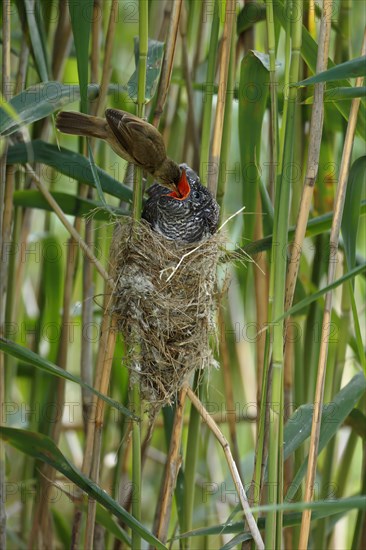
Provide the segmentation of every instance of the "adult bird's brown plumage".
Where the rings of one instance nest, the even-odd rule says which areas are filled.
[[[56,119],[56,127],[63,133],[104,139],[118,155],[149,173],[162,185],[176,191],[183,173],[178,164],[167,156],[163,138],[157,129],[147,122],[125,111],[114,109],[106,109],[105,118],[97,117],[76,112],[70,112],[64,111],[59,113]]]

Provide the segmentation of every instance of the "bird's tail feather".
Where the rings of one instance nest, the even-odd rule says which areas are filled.
[[[71,112],[63,111],[58,114],[56,120],[56,126],[61,132],[74,135],[93,137],[103,139],[107,139],[107,131],[105,119],[76,112]]]

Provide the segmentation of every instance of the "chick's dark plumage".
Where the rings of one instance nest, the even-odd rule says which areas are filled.
[[[217,231],[219,217],[219,206],[209,190],[201,184],[197,174],[185,164],[181,164],[180,169],[185,171],[190,188],[189,194],[184,198],[175,198],[170,194],[168,189],[156,184],[152,185],[149,190],[149,198],[146,203],[143,211],[142,218],[149,222],[153,230],[163,235],[169,239],[184,243],[193,243],[209,237]]]

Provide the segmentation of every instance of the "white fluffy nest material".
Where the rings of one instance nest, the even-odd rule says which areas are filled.
[[[117,223],[112,243],[111,258],[115,262],[114,277],[116,283],[112,310],[117,317],[118,330],[123,333],[129,351],[124,363],[140,378],[143,397],[154,407],[173,402],[183,383],[194,370],[207,368],[213,361],[209,343],[209,336],[215,333],[214,315],[215,311],[216,267],[220,254],[220,237],[216,235],[196,245],[179,245],[153,232],[145,222],[138,223],[123,219]]]

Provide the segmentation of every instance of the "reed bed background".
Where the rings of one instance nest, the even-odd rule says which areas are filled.
[[[360,0],[246,0],[126,0],[2,1],[2,33],[1,160],[0,405],[0,548],[7,548],[264,548],[365,548],[366,473],[365,246],[366,113],[365,106],[365,3]],[[211,334],[216,364],[183,386],[174,404],[151,416],[136,381],[129,383],[125,343],[110,309],[113,263],[109,251],[116,215],[140,219],[145,181],[140,170],[132,170],[104,144],[57,134],[52,118],[59,109],[78,110],[102,116],[106,106],[129,110],[159,126],[171,157],[192,166],[219,201],[229,262],[218,270],[217,334]]]

